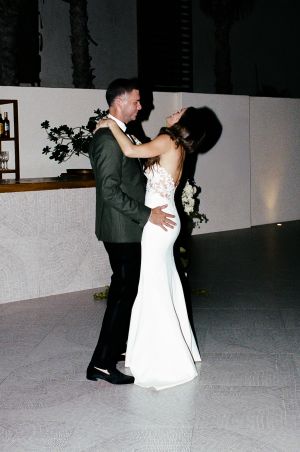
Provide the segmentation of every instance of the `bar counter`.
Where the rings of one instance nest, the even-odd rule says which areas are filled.
[[[98,241],[95,235],[95,179],[79,177],[67,179],[53,178],[10,180],[0,180],[0,303],[19,301],[77,291],[89,289],[96,289],[109,285],[111,272],[107,256],[102,243]]]
[[[16,180],[10,179],[4,180],[0,180],[0,193],[35,191],[65,189],[81,188],[90,187],[95,187],[95,180],[92,178],[70,178],[52,177],[50,178],[32,178]]]

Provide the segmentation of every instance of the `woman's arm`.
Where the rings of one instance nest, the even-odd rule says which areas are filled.
[[[131,140],[127,137],[119,127],[115,121],[111,119],[102,119],[100,122],[99,128],[103,128],[108,127],[111,131],[118,143],[122,151],[127,157],[134,158],[149,158],[158,156],[164,154],[170,150],[170,145],[172,140],[166,135],[160,135],[153,140],[147,143],[138,145],[133,144]]]

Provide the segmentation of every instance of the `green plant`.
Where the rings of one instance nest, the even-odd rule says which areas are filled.
[[[97,121],[107,115],[107,111],[98,109],[94,111],[95,115],[90,117],[86,126],[80,126],[72,128],[67,125],[61,125],[57,127],[51,127],[48,119],[41,123],[41,127],[46,131],[48,139],[53,143],[52,147],[48,145],[43,148],[42,153],[49,156],[49,159],[52,159],[60,163],[69,159],[73,155],[83,155],[88,156],[88,150],[90,142],[93,136],[93,132],[96,126]]]

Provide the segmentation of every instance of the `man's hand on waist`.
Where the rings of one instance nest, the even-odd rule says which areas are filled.
[[[149,219],[150,222],[156,225],[161,227],[163,230],[167,231],[168,227],[169,228],[173,229],[176,224],[172,219],[170,219],[175,217],[174,215],[163,211],[167,206],[168,205],[162,205],[151,209],[151,213]]]

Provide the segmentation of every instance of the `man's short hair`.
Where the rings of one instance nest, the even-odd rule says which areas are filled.
[[[123,78],[119,78],[111,82],[108,87],[106,93],[106,98],[108,106],[110,107],[115,99],[120,96],[126,93],[129,93],[136,89],[137,90],[139,90],[139,86],[138,79],[136,78],[127,79]]]

